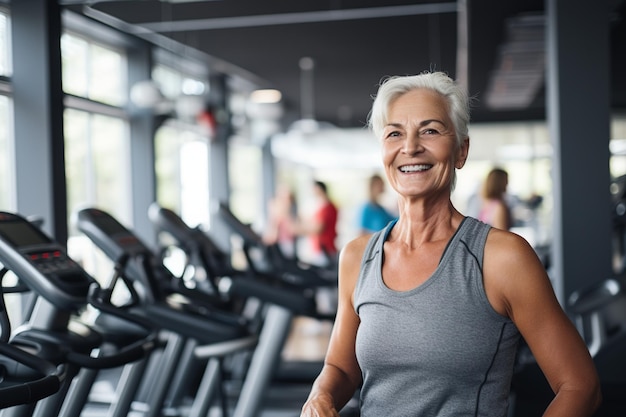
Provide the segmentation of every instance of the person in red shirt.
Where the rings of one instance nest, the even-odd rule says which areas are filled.
[[[337,234],[336,227],[338,216],[338,210],[329,197],[325,183],[317,180],[314,184],[314,191],[321,204],[314,216],[314,231],[313,238],[314,250],[318,253],[323,253],[330,257],[336,256],[337,252],[335,241]]]
[[[336,245],[337,230],[336,229],[338,217],[338,209],[329,197],[327,187],[325,183],[321,181],[315,181],[313,184],[313,191],[315,198],[319,204],[310,220],[300,222],[297,229],[298,235],[305,235],[310,237],[312,254],[314,263],[322,265],[327,265],[332,263],[336,260],[338,251]]]

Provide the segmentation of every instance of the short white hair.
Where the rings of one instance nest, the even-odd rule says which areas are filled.
[[[468,95],[464,89],[444,72],[424,72],[417,75],[388,77],[381,82],[378,92],[375,97],[368,120],[369,127],[377,138],[381,138],[383,130],[388,121],[388,112],[390,104],[396,99],[407,92],[417,89],[430,89],[440,94],[448,104],[448,109],[456,134],[457,146],[461,145],[463,140],[468,137],[468,128],[470,116],[470,105]]]

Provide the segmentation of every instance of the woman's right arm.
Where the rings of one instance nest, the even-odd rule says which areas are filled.
[[[339,298],[336,316],[323,369],[313,384],[310,394],[302,409],[301,417],[309,417],[338,416],[338,412],[351,398],[361,383],[361,372],[356,359],[355,350],[355,342],[359,319],[353,307],[352,297],[358,277],[362,255],[370,236],[365,236],[356,239],[346,245],[341,252],[339,262],[339,277],[338,292]]]

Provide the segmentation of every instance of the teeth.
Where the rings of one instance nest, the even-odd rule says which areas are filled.
[[[432,165],[426,164],[421,164],[417,165],[413,165],[403,166],[399,169],[403,172],[415,172],[424,171],[429,169],[433,166]]]

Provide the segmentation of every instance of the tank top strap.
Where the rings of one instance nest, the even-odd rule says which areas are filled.
[[[383,229],[373,233],[368,242],[362,256],[359,274],[354,291],[353,295],[356,299],[359,293],[365,288],[367,287],[370,280],[374,280],[377,275],[373,272],[376,268],[380,268],[382,264],[383,250],[383,246],[391,230],[398,220],[394,219]]]
[[[361,262],[361,271],[366,264],[373,259],[375,254],[381,249],[389,234],[391,230],[397,222],[397,218],[389,222],[385,228],[373,233],[369,240],[367,245],[364,251]]]
[[[466,217],[461,225],[458,233],[459,239],[468,249],[470,253],[474,254],[476,261],[481,269],[482,271],[483,263],[483,255],[488,233],[492,227],[485,223],[472,217]]]

